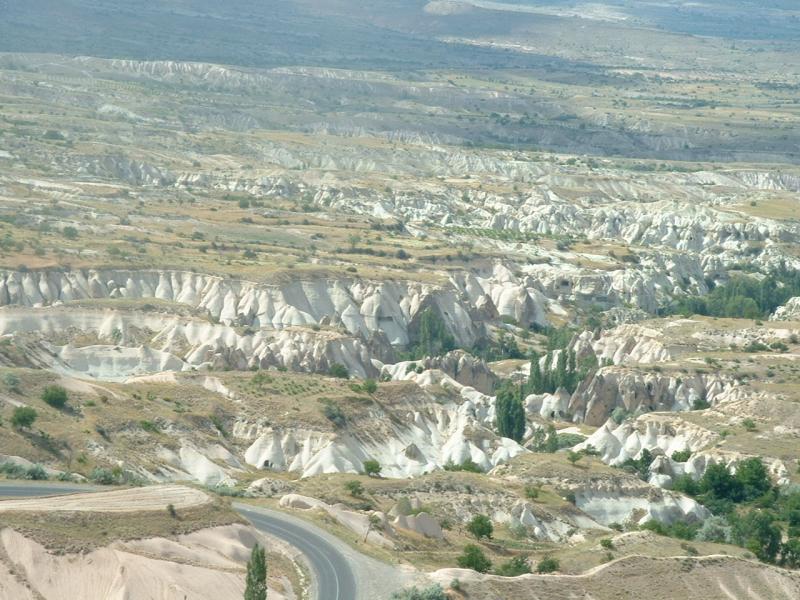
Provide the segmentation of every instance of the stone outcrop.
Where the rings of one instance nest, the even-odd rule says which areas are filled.
[[[600,426],[604,424],[615,408],[619,407],[630,413],[660,411],[679,411],[691,409],[695,401],[701,399],[713,404],[717,396],[734,387],[734,383],[716,375],[687,375],[682,377],[654,372],[645,372],[614,367],[600,368],[590,379],[581,383],[572,396],[569,406],[569,412],[575,420],[584,422],[589,425]]]

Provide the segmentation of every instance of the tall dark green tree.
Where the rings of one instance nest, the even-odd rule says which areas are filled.
[[[244,600],[266,600],[267,596],[267,568],[265,552],[264,548],[257,544],[253,548],[247,566],[246,587],[244,596]]]
[[[543,377],[539,361],[540,359],[539,355],[535,354],[531,357],[530,373],[526,392],[530,394],[539,394],[543,388]]]
[[[568,361],[567,358],[567,353],[566,349],[562,349],[558,354],[555,372],[555,385],[556,389],[561,388],[569,388],[569,374],[567,368]]]
[[[434,356],[448,352],[455,348],[455,340],[449,332],[445,323],[439,314],[430,308],[426,308],[422,313],[420,319],[418,342],[412,353],[418,357]]]
[[[496,425],[498,432],[501,436],[509,438],[519,442],[524,437],[525,429],[525,411],[522,402],[521,395],[516,388],[510,385],[505,385],[498,391],[497,395],[495,408],[496,414]]]

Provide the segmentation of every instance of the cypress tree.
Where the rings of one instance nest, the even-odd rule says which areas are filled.
[[[498,432],[502,437],[506,437],[514,440],[520,442],[524,436],[525,430],[525,412],[520,395],[516,393],[514,388],[508,385],[503,387],[499,390],[496,398],[495,411],[496,414],[495,419]]]
[[[557,389],[561,387],[567,388],[569,385],[567,370],[567,351],[563,349],[559,351],[556,367],[556,370],[554,380],[555,388]]]
[[[528,381],[528,393],[535,394],[541,394],[544,390],[542,374],[541,368],[539,362],[539,356],[535,353],[531,360],[529,380]]]
[[[245,589],[244,600],[266,600],[267,596],[267,569],[265,551],[259,544],[256,544],[253,549],[247,565],[246,587]]]

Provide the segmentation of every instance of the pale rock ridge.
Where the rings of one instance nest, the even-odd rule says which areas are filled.
[[[676,521],[690,521],[701,522],[710,516],[710,512],[694,500],[685,496],[649,486],[628,488],[624,486],[596,482],[592,487],[576,488],[571,491],[575,497],[575,505],[598,522],[607,526],[615,523],[624,524],[631,521],[638,525],[651,520],[670,524]]]
[[[594,355],[600,364],[607,362],[615,365],[634,364],[655,364],[667,361],[673,357],[663,343],[663,334],[659,331],[641,325],[631,324],[625,324],[609,330],[604,330],[597,336],[588,331],[583,332],[574,339],[570,346],[579,359],[589,355]]]
[[[34,338],[34,343],[28,343],[28,355],[44,366],[65,374],[76,374],[100,379],[121,381],[148,373],[200,369],[285,367],[296,371],[327,372],[334,363],[343,364],[352,375],[361,377],[374,376],[378,372],[373,360],[391,358],[391,346],[378,333],[368,342],[327,329],[315,331],[310,328],[290,326],[279,330],[262,329],[243,333],[232,326],[210,323],[204,320],[158,314],[51,307],[35,309],[18,309],[7,307],[0,311],[0,335],[9,334]],[[68,343],[73,333],[79,335],[94,334],[102,344],[76,347]],[[65,345],[52,344],[48,339],[68,341]]]
[[[12,305],[34,307],[90,298],[153,298],[181,303],[207,311],[210,316],[221,323],[280,329],[288,326],[328,324],[342,325],[350,334],[366,337],[381,334],[393,345],[406,346],[416,326],[419,314],[428,307],[440,314],[460,345],[470,346],[482,333],[482,322],[499,314],[512,316],[523,324],[545,324],[547,301],[536,288],[509,278],[506,267],[497,264],[494,275],[480,278],[469,274],[454,277],[447,286],[397,281],[376,282],[340,279],[300,281],[278,286],[177,271],[101,271],[91,270],[20,272],[5,272],[0,275],[0,306]]]
[[[600,369],[590,378],[581,383],[572,396],[569,407],[569,412],[575,420],[596,426],[604,424],[615,408],[620,407],[631,413],[641,412],[667,411],[672,412],[690,410],[696,400],[705,400],[713,405],[723,393],[728,393],[735,388],[735,382],[715,374],[686,376],[682,378],[656,372],[641,372],[619,367],[606,367]]]
[[[619,466],[629,459],[637,459],[645,449],[651,452],[668,456],[687,449],[696,452],[712,445],[719,439],[718,435],[706,429],[672,417],[657,415],[643,415],[634,421],[627,420],[618,425],[611,418],[599,428],[582,443],[575,447],[578,451],[590,446],[597,450],[604,463],[615,466]]]
[[[570,394],[562,388],[561,388],[554,393],[536,394],[528,395],[524,400],[524,404],[526,412],[529,416],[536,416],[546,419],[566,418],[569,412]]]
[[[741,453],[715,448],[720,439],[719,435],[709,430],[674,417],[648,414],[632,421],[628,420],[618,425],[611,420],[607,422],[583,442],[575,446],[575,451],[591,447],[597,450],[602,461],[613,466],[619,466],[629,459],[639,459],[645,449],[655,457],[650,465],[650,485],[669,488],[677,477],[688,475],[697,480],[701,478],[709,465],[721,463],[734,470],[738,462],[749,457]],[[787,466],[779,459],[761,457],[771,475],[780,486],[789,482]],[[672,459],[673,453],[688,450],[692,453],[686,462],[679,462]]]
[[[399,478],[414,477],[440,468],[449,463],[460,464],[469,459],[486,471],[526,451],[513,440],[498,437],[493,433],[494,413],[494,399],[450,380],[450,384],[461,396],[461,403],[436,401],[424,394],[409,398],[391,414],[377,413],[370,418],[371,426],[353,427],[333,433],[320,432],[297,428],[280,429],[256,423],[237,422],[233,430],[234,436],[251,442],[245,453],[245,462],[256,467],[297,472],[306,477],[324,473],[361,473],[365,459],[375,459],[380,462],[383,476]]]
[[[442,356],[432,357],[427,357],[414,361],[405,361],[383,366],[381,370],[381,376],[387,376],[393,380],[409,380],[421,383],[421,378],[417,375],[422,375],[424,371],[436,370],[462,385],[474,388],[483,393],[490,394],[499,380],[483,360],[476,358],[461,350],[454,350]]]
[[[792,297],[785,304],[777,308],[774,313],[770,317],[770,321],[793,321],[800,320],[800,297]]]

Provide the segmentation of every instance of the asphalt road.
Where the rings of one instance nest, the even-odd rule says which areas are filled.
[[[313,531],[313,525],[300,525],[286,521],[272,514],[268,515],[240,505],[234,508],[259,530],[283,540],[296,548],[305,555],[314,572],[318,594],[318,600],[355,600],[357,597],[355,577],[346,556],[326,540]],[[0,497],[29,497],[44,496],[91,491],[96,488],[85,486],[8,482],[0,482]]]
[[[47,496],[74,493],[95,491],[96,488],[89,486],[79,486],[67,484],[61,485],[49,483],[30,483],[10,482],[4,481],[0,483],[0,498],[7,497],[26,497]]]
[[[355,600],[357,597],[355,577],[346,557],[326,540],[312,531],[313,525],[302,526],[291,523],[274,516],[265,514],[239,506],[235,509],[261,531],[282,539],[296,548],[306,556],[315,574],[319,600]]]

